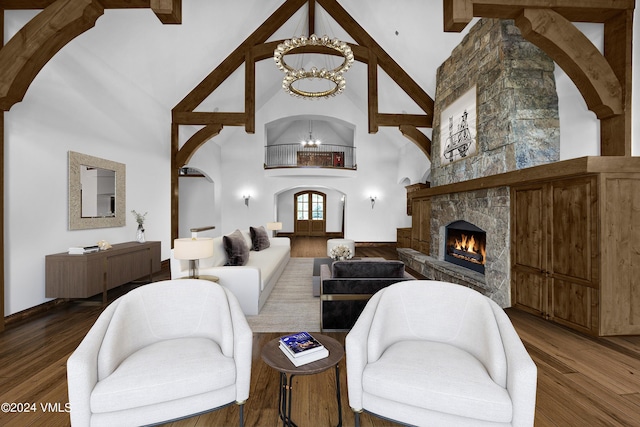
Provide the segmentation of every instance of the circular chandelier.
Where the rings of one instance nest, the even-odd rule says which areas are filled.
[[[343,92],[346,86],[346,81],[342,75],[352,66],[354,59],[354,55],[349,45],[335,38],[331,39],[326,35],[319,37],[314,34],[309,37],[304,36],[296,37],[285,41],[277,46],[274,52],[274,60],[278,68],[285,73],[282,86],[285,91],[294,96],[301,97],[307,99],[315,99],[326,98],[330,96],[334,96]],[[337,51],[344,59],[343,63],[332,70],[328,70],[325,68],[312,67],[310,71],[303,68],[297,69],[292,67],[284,61],[284,56],[293,50],[304,46],[321,46]],[[307,91],[296,88],[293,83],[305,79],[324,79],[335,85],[329,89],[321,91]]]
[[[346,81],[341,73],[337,73],[334,71],[328,71],[325,69],[318,70],[315,66],[309,71],[302,69],[286,73],[282,85],[283,89],[293,96],[309,99],[316,99],[325,98],[330,96],[334,96],[343,92],[346,86]],[[314,92],[301,90],[301,89],[294,87],[293,83],[300,80],[307,79],[313,79],[315,78],[324,79],[329,81],[335,85],[327,90]]]

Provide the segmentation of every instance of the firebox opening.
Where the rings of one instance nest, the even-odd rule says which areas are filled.
[[[445,260],[452,263],[459,265],[484,274],[485,268],[484,268],[486,256],[486,232],[472,224],[465,221],[455,221],[447,226],[445,232]]]

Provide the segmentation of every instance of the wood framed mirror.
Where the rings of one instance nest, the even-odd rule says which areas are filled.
[[[68,167],[69,191],[68,195],[69,209],[69,230],[115,227],[125,226],[126,199],[125,195],[126,169],[124,164],[80,153],[68,151]]]

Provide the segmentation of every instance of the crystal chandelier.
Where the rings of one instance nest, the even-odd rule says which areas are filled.
[[[312,135],[312,122],[310,119],[309,124],[309,135],[308,139],[301,141],[301,145],[305,148],[318,148],[321,143],[321,141],[317,139],[314,139]]]
[[[309,37],[304,36],[296,37],[285,41],[277,46],[274,52],[274,60],[279,69],[285,73],[282,86],[284,90],[293,96],[309,99],[315,99],[326,98],[342,93],[347,85],[343,75],[352,65],[354,61],[354,55],[349,45],[335,38],[331,39],[326,35],[319,37],[314,34]],[[331,70],[324,68],[319,69],[315,66],[308,70],[303,69],[305,68],[296,69],[287,64],[284,60],[284,56],[293,50],[304,46],[322,46],[334,50],[340,54],[344,59],[341,65]],[[329,90],[316,91],[306,91],[295,87],[293,83],[306,79],[323,79],[328,81],[334,85]]]

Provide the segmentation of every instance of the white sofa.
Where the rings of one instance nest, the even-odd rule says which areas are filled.
[[[223,243],[223,236],[213,238],[214,250],[214,257],[199,260],[199,274],[219,277],[219,284],[230,290],[237,298],[245,315],[258,315],[287,264],[290,258],[290,239],[286,237],[269,237],[270,247],[259,251],[251,250],[248,261],[244,266],[226,266],[227,258]],[[174,279],[189,276],[189,261],[175,259],[172,250],[170,259],[171,269],[171,278]],[[241,231],[250,249],[251,247],[251,237],[248,229]]]

